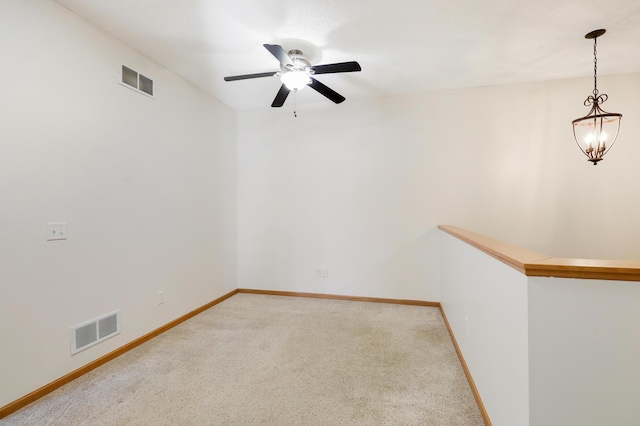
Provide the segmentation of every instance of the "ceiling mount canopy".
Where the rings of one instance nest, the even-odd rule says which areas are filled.
[[[592,93],[584,102],[584,106],[591,107],[589,113],[585,116],[572,121],[574,137],[576,142],[589,161],[596,165],[611,148],[616,140],[619,131],[622,114],[616,113],[610,113],[603,110],[600,105],[608,100],[607,94],[600,94],[597,85],[597,38],[603,35],[607,31],[604,29],[599,29],[586,34],[585,39],[594,39],[594,88]]]

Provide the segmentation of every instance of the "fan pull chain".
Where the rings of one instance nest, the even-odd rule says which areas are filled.
[[[297,106],[297,90],[294,90],[294,110],[293,108],[294,117],[297,117],[297,110],[296,112]]]

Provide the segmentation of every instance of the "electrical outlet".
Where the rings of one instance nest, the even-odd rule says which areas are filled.
[[[328,268],[323,268],[317,267],[316,270],[316,277],[321,278],[327,278],[328,276]]]
[[[466,316],[464,317],[465,323],[465,330],[466,336],[469,336],[469,322],[467,317]]]
[[[47,241],[59,240],[63,240],[67,239],[67,231],[66,227],[67,223],[65,222],[49,222],[47,230]]]
[[[159,291],[158,294],[158,304],[163,304],[165,301],[165,292],[163,291]]]

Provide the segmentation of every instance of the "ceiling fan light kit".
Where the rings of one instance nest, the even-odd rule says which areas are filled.
[[[285,73],[280,76],[281,82],[290,90],[298,91],[302,89],[308,85],[311,81],[310,76],[306,73],[302,71],[292,71]]]
[[[331,73],[355,72],[362,71],[360,66],[356,61],[312,66],[309,61],[300,50],[294,49],[287,52],[279,45],[264,44],[263,46],[280,62],[280,71],[267,72],[224,77],[224,81],[233,81],[256,78],[279,76],[282,84],[271,106],[279,108],[283,105],[291,91],[296,92],[308,86],[337,104],[345,101],[344,97],[311,76],[315,75]]]
[[[597,87],[597,38],[603,35],[607,31],[604,29],[599,29],[586,34],[585,39],[594,39],[594,88],[592,93],[584,102],[584,106],[591,107],[589,113],[585,116],[572,121],[574,137],[576,142],[589,161],[596,165],[611,148],[616,140],[619,131],[622,114],[606,112],[599,106],[609,98],[606,94],[600,94]]]

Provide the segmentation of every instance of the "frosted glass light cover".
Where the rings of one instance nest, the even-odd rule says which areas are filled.
[[[306,86],[311,80],[309,76],[305,72],[297,71],[291,71],[282,75],[281,78],[282,83],[289,89],[295,91],[300,90]]]

